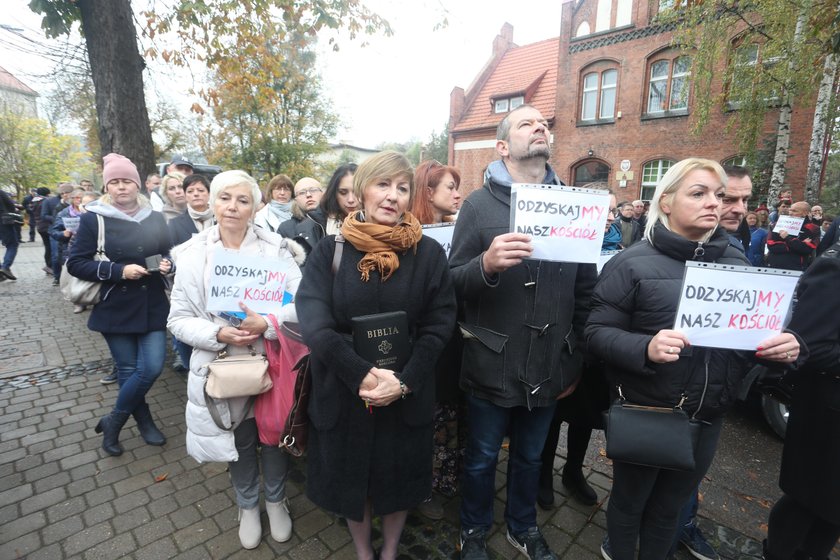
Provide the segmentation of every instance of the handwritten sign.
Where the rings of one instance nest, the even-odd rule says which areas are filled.
[[[788,234],[794,236],[799,235],[804,221],[804,217],[795,217],[787,215],[780,215],[772,232],[778,233],[782,230],[786,230]]]
[[[795,271],[693,262],[687,262],[674,329],[686,334],[692,345],[743,350],[755,350],[760,342],[782,331],[788,315],[797,282],[802,272]]]
[[[65,229],[65,230],[74,233],[78,230],[80,222],[80,217],[65,217],[61,219]]]
[[[453,223],[447,223],[423,225],[423,235],[431,238],[437,241],[443,248],[447,258],[449,257],[454,229],[455,224]]]
[[[532,259],[597,264],[600,260],[601,249],[609,203],[609,193],[604,191],[552,185],[514,184],[511,190],[511,231],[530,235],[533,248]]]
[[[252,310],[260,314],[277,313],[281,306],[291,302],[293,295],[286,291],[287,263],[278,257],[269,257],[254,255],[244,255],[220,248],[213,254],[207,297],[207,307],[210,312],[240,313],[239,302],[242,302]]]

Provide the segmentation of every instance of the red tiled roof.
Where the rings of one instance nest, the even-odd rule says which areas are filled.
[[[519,47],[513,47],[505,53],[495,69],[475,97],[471,105],[465,109],[464,115],[453,128],[453,132],[463,131],[486,127],[494,127],[503,119],[504,113],[494,114],[491,99],[502,97],[510,97],[535,88],[526,101],[537,108],[548,121],[554,117],[559,59],[559,45],[560,41],[559,37]]]
[[[32,96],[38,96],[37,92],[22,82],[2,67],[0,67],[0,88],[15,91]]]

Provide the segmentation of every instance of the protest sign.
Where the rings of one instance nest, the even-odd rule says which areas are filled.
[[[794,271],[687,261],[674,328],[687,335],[691,345],[754,351],[760,342],[781,332],[786,322],[797,282],[802,272]]]
[[[799,217],[795,217],[787,215],[783,215],[779,217],[773,230],[774,233],[778,233],[782,230],[786,230],[789,235],[795,236],[799,234],[805,218]]]
[[[532,259],[586,263],[599,263],[601,248],[610,200],[608,191],[551,185],[514,184],[511,190],[511,231],[530,235],[533,248]]]
[[[278,313],[280,307],[292,300],[292,294],[286,292],[287,262],[277,257],[268,257],[257,255],[245,255],[219,248],[214,252],[210,275],[207,298],[207,309],[212,312],[240,313],[239,302],[242,302],[252,310],[261,314]]]
[[[451,249],[451,244],[455,223],[442,223],[440,224],[435,224],[423,225],[423,235],[431,238],[437,241],[443,248],[448,259]]]
[[[71,231],[69,232],[74,233],[79,229],[80,219],[79,217],[63,217],[62,221],[66,231]]]

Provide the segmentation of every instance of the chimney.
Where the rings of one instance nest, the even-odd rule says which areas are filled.
[[[512,25],[506,22],[502,27],[499,34],[496,37],[493,42],[493,57],[495,58],[500,56],[510,49],[513,44],[513,29]]]

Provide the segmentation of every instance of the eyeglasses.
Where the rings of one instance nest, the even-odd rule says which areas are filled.
[[[291,193],[293,189],[291,187],[287,186],[279,186],[274,189],[275,190],[289,192]]]
[[[303,189],[297,193],[296,192],[295,198],[303,198],[307,196],[313,196],[317,193],[321,192],[321,189],[316,187],[310,187],[312,188]]]

